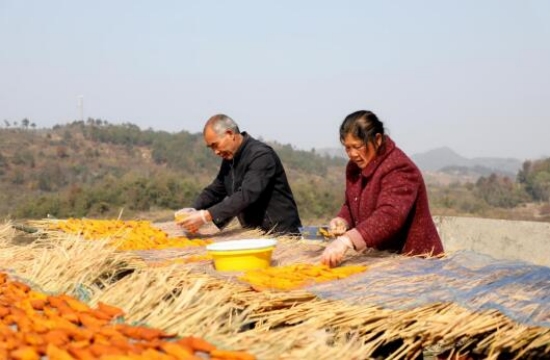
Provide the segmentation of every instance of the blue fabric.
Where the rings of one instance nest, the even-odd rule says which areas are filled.
[[[550,327],[550,268],[520,261],[496,260],[488,256],[469,251],[461,251],[442,259],[434,258],[430,259],[398,257],[389,259],[372,258],[373,266],[364,272],[342,280],[310,286],[306,289],[324,299],[341,300],[354,304],[372,304],[387,308],[404,310],[436,303],[454,303],[473,311],[496,309],[514,321],[527,325],[535,326]]]

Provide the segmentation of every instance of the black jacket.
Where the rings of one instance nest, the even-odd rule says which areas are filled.
[[[227,224],[233,217],[237,216],[242,226],[248,228],[258,228],[278,234],[285,233],[299,233],[298,228],[301,224],[296,204],[282,164],[278,156],[271,147],[255,139],[243,132],[243,141],[232,160],[223,160],[218,175],[210,185],[203,190],[194,203],[194,209],[207,209],[212,216],[213,222],[220,228]]]

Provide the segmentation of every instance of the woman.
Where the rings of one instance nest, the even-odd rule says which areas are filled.
[[[363,250],[368,247],[411,255],[438,255],[443,253],[443,247],[430,213],[426,189],[421,173],[415,165],[395,144],[385,133],[383,124],[373,112],[361,110],[347,116],[340,127],[340,139],[350,160],[346,169],[346,182],[345,201],[338,215],[330,223],[330,231],[338,236],[324,251],[321,259],[324,264],[335,267],[340,263],[348,249]]]

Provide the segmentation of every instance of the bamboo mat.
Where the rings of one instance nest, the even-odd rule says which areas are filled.
[[[309,286],[304,289],[323,299],[341,300],[353,305],[366,303],[383,306],[390,309],[403,310],[440,303],[453,303],[474,311],[497,310],[519,323],[532,326],[550,327],[550,268],[517,261],[496,260],[488,256],[469,251],[458,252],[441,258],[429,258],[409,257],[375,251],[369,251],[362,253],[348,252],[342,265],[367,265],[367,271],[348,278]],[[318,263],[326,242],[288,237],[281,237],[273,254],[272,267],[300,263]],[[220,232],[211,231],[205,235],[199,234],[200,239],[206,237],[216,241],[265,237],[256,231],[237,229]],[[240,272],[217,272],[209,260],[196,263],[194,269],[218,278],[230,279],[235,281]],[[172,252],[150,252],[160,257],[179,256],[183,257],[205,253],[203,249],[185,249]],[[166,231],[182,231],[172,224],[168,223],[158,226]]]
[[[550,327],[525,324],[515,320],[503,310],[513,305],[536,321],[546,321],[548,313],[543,306],[549,301],[547,289],[550,282],[544,268],[529,269],[526,265],[496,262],[491,259],[475,259],[468,253],[452,254],[442,259],[417,259],[370,251],[361,255],[350,251],[343,264],[365,264],[368,268],[365,273],[345,279],[292,291],[257,291],[236,280],[237,273],[221,273],[214,270],[210,261],[155,268],[139,267],[130,275],[91,290],[92,301],[103,301],[124,307],[130,321],[139,321],[182,334],[190,331],[225,344],[230,348],[249,349],[261,359],[331,358],[362,359],[374,357],[380,347],[401,339],[405,342],[393,350],[388,359],[405,358],[434,345],[464,354],[474,352],[487,359],[550,358]],[[75,293],[77,282],[96,283],[99,269],[104,273],[114,272],[138,253],[114,251],[98,242],[83,241],[65,235],[55,246],[39,246],[3,249],[6,261],[23,276],[45,287]],[[282,237],[273,255],[274,264],[317,263],[324,243]],[[204,248],[150,250],[140,254],[146,264],[189,257],[204,252]],[[267,236],[256,231],[229,229],[223,232],[208,232],[196,236],[217,241]],[[463,297],[457,304],[446,295],[474,295],[480,290],[475,306],[484,303],[480,308],[468,308],[468,298]],[[169,224],[162,225],[174,236],[182,236],[181,231]],[[516,285],[498,290],[500,285]]]
[[[299,291],[311,294],[317,298],[325,300],[340,301],[353,306],[368,304],[390,310],[407,311],[444,304],[452,304],[473,313],[480,313],[496,311],[516,323],[550,330],[550,268],[514,261],[497,260],[488,256],[469,251],[458,252],[441,258],[429,258],[407,257],[375,251],[369,251],[361,254],[353,253],[347,255],[342,265],[358,264],[366,265],[368,269],[365,273],[355,275],[345,279],[308,286]],[[272,266],[300,263],[318,263],[325,245],[323,241],[306,241],[295,238],[283,238],[279,241],[273,256]],[[208,234],[214,241],[220,241],[258,237],[257,233],[236,229],[226,234],[224,232]],[[217,278],[238,282],[237,278],[241,273],[220,273],[214,269],[211,262],[204,262],[194,269]]]

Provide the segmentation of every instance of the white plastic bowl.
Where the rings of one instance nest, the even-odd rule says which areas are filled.
[[[277,239],[247,239],[245,240],[236,240],[226,241],[215,243],[210,244],[206,246],[206,250],[214,252],[219,251],[233,251],[254,250],[258,250],[266,248],[273,247],[277,244]]]

